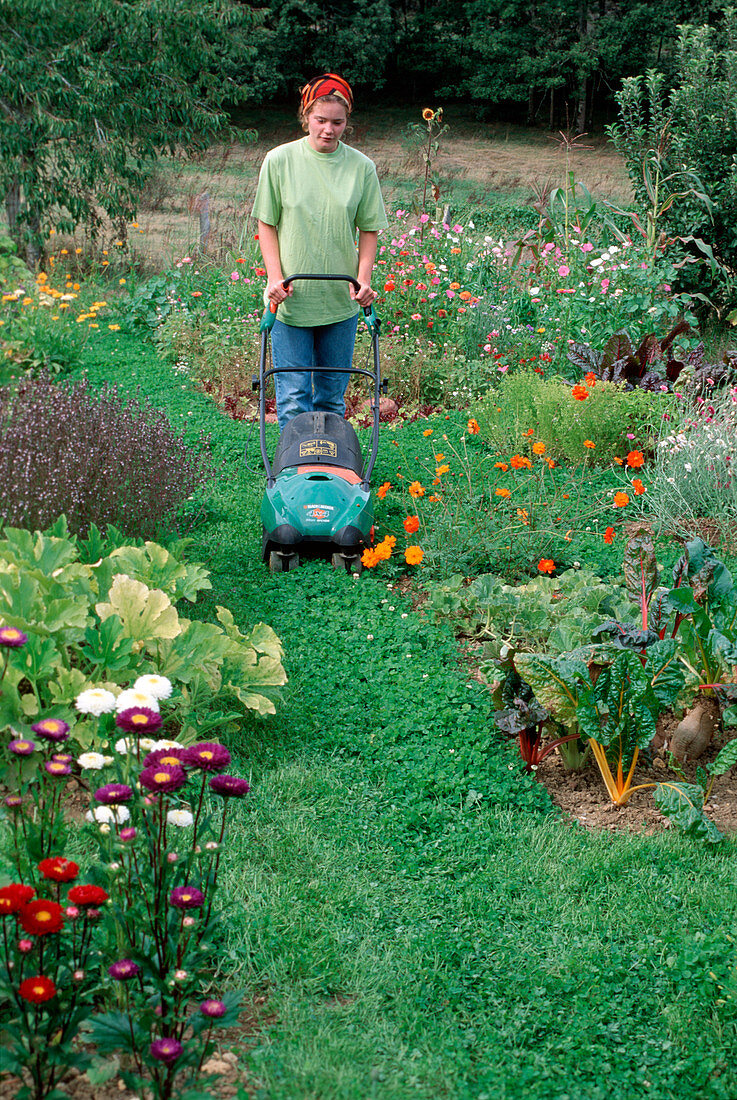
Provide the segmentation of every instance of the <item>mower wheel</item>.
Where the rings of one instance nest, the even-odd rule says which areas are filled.
[[[286,572],[299,567],[299,556],[297,552],[287,555],[283,555],[276,551],[272,550],[269,555],[269,569],[271,573],[275,573]]]
[[[360,574],[363,568],[360,556],[356,555],[350,556],[344,555],[338,552],[332,553],[332,562],[333,568],[356,574]]]

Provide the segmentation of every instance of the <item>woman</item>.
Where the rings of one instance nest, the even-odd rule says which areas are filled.
[[[280,429],[297,413],[315,410],[345,414],[344,396],[349,376],[345,371],[351,367],[360,306],[369,308],[377,296],[370,286],[379,230],[388,226],[375,165],[369,158],[341,141],[354,103],[349,83],[330,72],[314,78],[302,90],[299,117],[307,137],[273,148],[266,156],[261,169],[252,214],[257,220],[260,247],[266,269],[268,301],[280,306],[272,333],[272,356],[278,372],[275,377],[277,412]],[[348,282],[297,281],[285,290],[282,283],[286,276],[305,273],[353,275],[360,285],[356,292]],[[328,368],[328,372],[311,372],[314,366]]]

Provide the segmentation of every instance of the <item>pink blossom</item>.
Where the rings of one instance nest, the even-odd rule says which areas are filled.
[[[431,279],[431,284],[434,285],[438,285],[440,282],[440,278],[436,276]]]
[[[588,252],[593,251],[593,243],[587,242],[581,246],[581,251],[588,253]]]
[[[601,282],[601,286],[603,291],[607,290],[610,284],[610,280],[608,278],[604,278]]]
[[[506,373],[508,370],[508,365],[500,365],[502,364],[498,365],[497,369],[499,373]]]
[[[453,291],[449,289],[447,289],[445,293],[448,298],[451,299],[455,297],[455,291]]]
[[[459,224],[455,224],[453,227],[453,232],[455,233],[459,233],[463,232],[463,226]]]
[[[411,319],[416,321],[421,319],[421,314],[417,313],[415,313],[411,315]]]
[[[563,264],[558,267],[558,276],[564,277],[568,275],[570,271],[569,266]]]
[[[240,276],[239,272],[235,271],[233,271],[230,276],[231,281],[235,282],[239,280]]]
[[[425,223],[429,221],[429,215],[425,213],[423,213],[420,217],[419,219],[420,223]]]

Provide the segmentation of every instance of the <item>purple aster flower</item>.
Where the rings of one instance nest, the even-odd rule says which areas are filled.
[[[129,801],[133,796],[133,791],[131,787],[125,784],[117,783],[110,783],[101,787],[93,794],[96,801],[109,805]]]
[[[173,889],[170,894],[169,898],[170,904],[176,908],[183,909],[189,909],[200,908],[204,905],[205,897],[202,891],[192,886],[181,886]]]
[[[153,1058],[166,1064],[170,1065],[180,1057],[183,1051],[183,1046],[179,1041],[173,1038],[160,1038],[152,1042],[150,1046],[150,1053]]]
[[[17,648],[27,643],[28,637],[25,633],[17,628],[9,626],[0,627],[0,646],[8,648]]]
[[[154,792],[162,792],[166,793],[180,789],[187,781],[187,775],[181,766],[154,765],[143,770],[139,777],[141,785]]]
[[[10,741],[8,744],[9,751],[17,755],[24,756],[29,755],[35,751],[36,747],[34,742],[27,740],[18,738]]]
[[[115,717],[115,724],[122,730],[139,734],[143,736],[148,735],[160,729],[162,722],[160,714],[149,708],[142,706],[126,708]]]
[[[186,764],[191,767],[199,768],[205,771],[211,771],[218,772],[223,770],[231,763],[231,754],[224,746],[218,743],[204,742],[193,745],[186,749]]]
[[[146,756],[143,762],[145,767],[150,767],[155,765],[176,766],[184,766],[185,762],[185,749],[183,747],[175,749],[167,748],[155,749]]]
[[[119,832],[118,836],[120,841],[128,842],[136,838],[137,830],[135,827],[124,827]]]
[[[217,775],[210,778],[209,785],[212,791],[225,797],[243,797],[250,791],[250,786],[246,780],[232,775]]]
[[[71,754],[65,753],[54,753],[52,756],[52,760],[58,762],[72,765],[74,758]]]
[[[4,798],[4,803],[6,807],[13,809],[19,808],[22,804],[22,800],[21,796],[17,795],[9,795]]]
[[[209,999],[199,1004],[200,1012],[207,1017],[212,1018],[219,1018],[225,1015],[227,1008],[226,1004],[221,1000],[213,999]]]
[[[49,775],[61,777],[70,775],[71,771],[71,766],[68,764],[53,760],[49,760],[44,765],[44,769]]]
[[[52,718],[46,718],[36,723],[31,726],[32,731],[40,737],[53,742],[60,742],[66,740],[69,735],[69,724],[60,719]]]
[[[141,970],[140,966],[132,960],[128,959],[124,959],[113,963],[108,969],[110,976],[117,980],[122,981],[129,980],[140,974]]]

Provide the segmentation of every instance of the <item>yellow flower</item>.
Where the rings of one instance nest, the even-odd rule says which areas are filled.
[[[75,254],[79,255],[80,254],[84,251],[83,250],[81,247],[75,249]]]
[[[109,324],[108,327],[110,331],[119,331],[120,329],[120,325],[116,324]]]
[[[435,113],[433,109],[429,108],[424,108],[422,112],[422,116],[423,120],[428,121],[433,121]]]
[[[544,334],[546,330],[544,327],[540,327],[535,331],[540,334]]]
[[[120,280],[119,278],[119,285],[121,285],[121,286],[126,284],[126,280],[125,278],[121,278]]]
[[[33,298],[28,296],[23,298],[22,303],[24,305],[28,305],[33,304]]]
[[[88,327],[91,329],[95,329],[99,328],[99,324],[94,323],[90,323]]]
[[[68,250],[66,249],[61,249],[60,251],[60,255],[66,255],[68,254]]]

